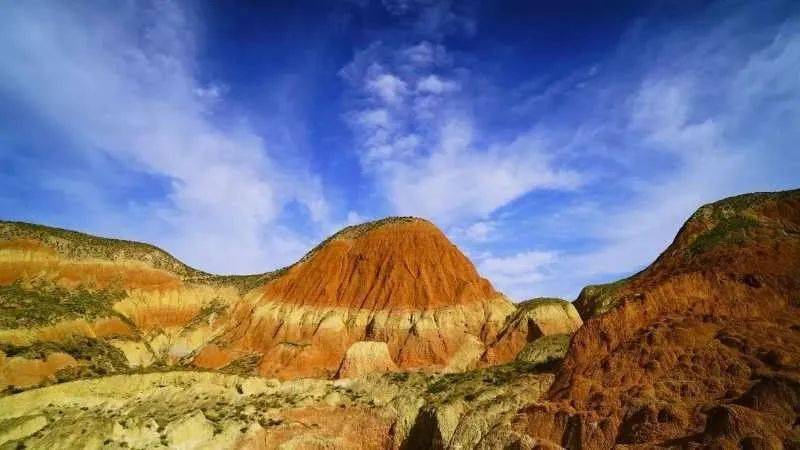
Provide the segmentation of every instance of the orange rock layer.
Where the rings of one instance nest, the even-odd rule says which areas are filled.
[[[286,274],[265,285],[261,291],[263,299],[300,306],[339,307],[356,309],[402,311],[421,311],[480,301],[497,296],[490,283],[479,276],[474,266],[440,230],[426,220],[398,218],[373,228],[363,225],[343,230],[289,269]]]

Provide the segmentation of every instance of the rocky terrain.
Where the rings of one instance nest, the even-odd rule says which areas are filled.
[[[257,448],[261,449],[416,448],[800,448],[800,191],[737,196],[700,208],[680,230],[673,243],[648,269],[619,282],[585,288],[575,303],[545,298],[514,304],[478,274],[469,260],[432,223],[416,218],[392,218],[346,228],[320,244],[294,265],[274,272],[244,276],[217,276],[192,269],[156,247],[23,223],[0,221],[0,448]]]
[[[649,268],[629,278],[606,286],[585,288],[575,304],[588,320],[574,335],[563,363],[545,400],[524,407],[514,419],[516,435],[507,437],[524,448],[530,435],[570,448],[651,448],[656,446],[694,448],[800,448],[800,190],[777,193],[751,194],[726,199],[700,208],[684,225],[671,245]]]

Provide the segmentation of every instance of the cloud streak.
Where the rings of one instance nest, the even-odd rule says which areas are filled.
[[[287,262],[298,255],[307,243],[274,223],[285,205],[293,200],[305,206],[317,220],[325,216],[325,203],[318,181],[308,174],[283,167],[274,157],[276,153],[242,118],[221,120],[219,114],[224,103],[224,88],[217,84],[200,82],[196,76],[195,39],[193,17],[173,3],[157,2],[147,8],[94,11],[62,8],[31,2],[9,5],[0,19],[3,36],[0,51],[5,56],[0,75],[6,94],[31,108],[67,138],[81,153],[100,153],[122,162],[140,173],[165,179],[168,190],[165,198],[136,206],[145,224],[130,226],[135,236],[159,242],[189,262],[217,272],[260,271]],[[108,205],[107,214],[123,214],[113,205]],[[101,191],[107,186],[97,185],[92,188]]]
[[[774,20],[768,25],[752,23],[753,11],[746,8],[712,12],[717,26],[700,30],[691,28],[644,41],[634,33],[620,47],[619,62],[608,63],[646,68],[633,81],[615,82],[613,70],[590,87],[592,92],[602,92],[617,99],[617,108],[594,108],[578,116],[584,127],[592,129],[592,143],[579,142],[570,150],[584,158],[592,157],[591,146],[614,150],[605,163],[599,162],[598,183],[589,183],[586,188],[595,192],[593,200],[582,199],[550,216],[533,220],[544,239],[562,233],[589,238],[583,249],[560,251],[558,258],[530,265],[524,288],[511,280],[497,284],[528,296],[536,292],[573,297],[584,284],[607,281],[635,272],[650,263],[670,243],[680,226],[698,206],[724,197],[746,192],[797,188],[800,165],[796,144],[800,139],[800,78],[784,76],[800,67],[800,22],[797,17]],[[527,252],[505,257],[511,261]]]
[[[425,216],[446,227],[468,221],[484,219],[503,206],[536,189],[573,190],[583,184],[579,171],[561,167],[547,141],[533,132],[523,132],[509,139],[499,139],[481,131],[472,115],[474,88],[470,84],[470,69],[457,63],[457,58],[449,53],[443,44],[421,38],[421,34],[411,31],[397,42],[390,43],[379,40],[357,53],[354,59],[339,72],[350,89],[351,106],[346,116],[356,136],[357,152],[363,171],[372,177],[393,214]],[[404,2],[387,6],[398,15],[414,5]]]

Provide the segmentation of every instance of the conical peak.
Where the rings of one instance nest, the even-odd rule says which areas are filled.
[[[410,217],[392,217],[346,228],[324,241],[284,274],[266,285],[264,291],[267,298],[296,304],[374,309],[425,309],[442,307],[490,298],[497,295],[489,282],[479,276],[474,266],[460,250],[433,224],[427,220]]]
[[[341,240],[352,240],[360,238],[368,234],[380,231],[385,231],[391,229],[400,235],[417,233],[423,231],[431,231],[444,235],[433,223],[425,219],[411,216],[390,216],[381,219],[348,226],[338,231],[321,242],[300,259],[297,264],[302,263],[311,258],[322,249],[334,241]]]
[[[334,237],[345,238],[353,238],[358,237],[375,230],[388,227],[398,227],[411,229],[418,228],[425,228],[440,231],[432,222],[422,218],[410,216],[392,216],[380,219],[346,227],[335,234]]]

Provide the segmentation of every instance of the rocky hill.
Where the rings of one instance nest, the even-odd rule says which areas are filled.
[[[349,347],[376,348],[358,344],[364,341],[385,341],[394,364],[405,370],[447,370],[450,364],[475,365],[488,342],[492,341],[514,307],[505,297],[495,291],[489,282],[479,276],[471,262],[430,222],[413,218],[394,218],[347,228],[332,236],[279,276],[249,292],[232,312],[232,325],[209,346],[198,351],[197,364],[202,367],[219,368],[243,353],[256,352],[264,356],[258,372],[263,375],[290,378],[301,376],[328,377],[335,375]]]
[[[509,419],[519,407],[538,398],[551,383],[553,362],[563,357],[565,332],[573,331],[579,321],[567,302],[537,301],[518,309],[476,272],[471,262],[430,222],[413,218],[392,218],[347,228],[327,239],[294,265],[275,272],[248,276],[216,276],[192,269],[155,247],[22,223],[0,222],[0,387],[7,396],[0,401],[0,446],[146,448],[278,448],[412,448],[432,436],[471,447],[483,439],[495,425]],[[539,344],[528,359],[516,359],[516,351],[552,333],[556,340]],[[298,380],[281,382],[252,375]]]
[[[532,435],[569,448],[610,448],[619,444],[632,448],[672,447],[749,448],[800,448],[800,234],[800,190],[786,192],[749,194],[726,199],[700,208],[681,229],[673,243],[649,268],[629,278],[606,286],[585,289],[576,303],[587,322],[575,335],[546,401],[527,406],[514,420],[517,435],[508,438],[523,445]]]

